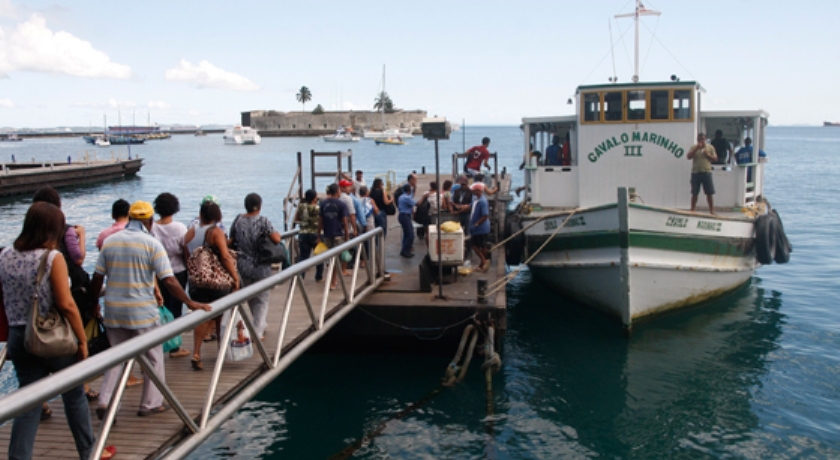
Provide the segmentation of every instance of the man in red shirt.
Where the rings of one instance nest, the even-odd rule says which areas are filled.
[[[490,138],[485,136],[482,140],[482,145],[473,147],[465,152],[468,156],[468,158],[464,168],[467,175],[471,177],[480,172],[482,164],[487,168],[490,169],[489,162],[490,153],[487,148],[490,143]]]

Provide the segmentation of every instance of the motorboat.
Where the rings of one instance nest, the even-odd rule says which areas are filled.
[[[104,137],[97,137],[94,141],[94,145],[98,147],[107,147],[112,145],[108,138]]]
[[[246,126],[235,126],[225,131],[224,140],[226,145],[256,145],[261,143],[261,137],[258,133],[257,130]]]
[[[779,217],[764,195],[765,163],[757,156],[764,147],[768,113],[762,110],[706,111],[700,101],[710,99],[697,81],[638,81],[638,66],[633,81],[578,86],[574,116],[525,117],[522,121],[526,197],[506,221],[506,260],[510,264],[526,263],[536,278],[563,295],[612,316],[629,329],[640,320],[722,296],[747,283],[760,265],[787,262],[792,250]],[[699,134],[719,131],[738,148],[749,136],[757,147],[734,164],[713,164],[714,209],[705,206],[705,196],[694,208],[688,185],[691,171],[690,152]],[[532,146],[549,146],[555,136],[568,142],[570,157],[559,164],[540,164],[531,154]],[[649,12],[637,0],[635,18]]]
[[[397,137],[398,138],[388,138],[376,139],[374,140],[376,145],[384,144],[387,145],[405,145],[405,143],[401,138]]]
[[[327,142],[357,142],[361,139],[357,136],[353,136],[352,131],[346,129],[342,126],[332,135],[328,135],[322,136],[322,139]]]

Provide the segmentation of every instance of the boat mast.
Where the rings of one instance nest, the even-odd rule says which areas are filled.
[[[662,14],[658,11],[646,9],[640,0],[636,0],[636,7],[634,13],[615,15],[615,18],[620,18],[633,17],[635,22],[635,59],[634,74],[631,80],[635,83],[638,83],[639,79],[639,17],[643,15],[650,16],[658,16]]]
[[[381,105],[380,109],[381,111],[382,129],[383,135],[386,129],[385,126],[385,120],[384,116],[385,110],[385,99],[386,71],[386,67],[383,63],[382,91],[381,89],[380,100]]]

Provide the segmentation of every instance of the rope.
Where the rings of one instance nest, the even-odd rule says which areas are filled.
[[[411,327],[405,326],[389,321],[374,314],[360,307],[357,307],[358,310],[381,322],[396,328],[410,332],[419,340],[438,340],[450,329],[475,319],[476,315],[472,315],[450,325],[433,327]],[[418,332],[431,332],[434,331],[441,331],[437,336],[431,337],[418,335]]]
[[[535,252],[514,271],[506,275],[488,286],[488,292],[486,292],[485,297],[488,297],[506,287],[507,284],[514,279],[523,268],[535,257],[536,257],[553,238],[566,224],[577,211],[576,210],[571,212],[561,225],[557,228]]]
[[[489,252],[493,252],[518,235],[528,230],[541,221],[547,218],[556,217],[561,216],[566,214],[566,211],[558,211],[551,213],[547,214],[540,217],[530,224],[492,247]],[[571,213],[574,214],[575,210]]]

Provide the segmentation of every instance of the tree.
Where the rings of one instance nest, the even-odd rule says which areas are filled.
[[[323,114],[325,111],[321,104],[318,104],[314,110],[313,110],[312,114],[317,115]]]
[[[375,100],[374,109],[378,110],[382,110],[387,113],[395,112],[394,106],[393,102],[387,92],[382,91]]]
[[[303,107],[303,111],[305,111],[305,103],[312,99],[312,94],[308,87],[302,86],[296,96],[298,102],[302,103]]]

